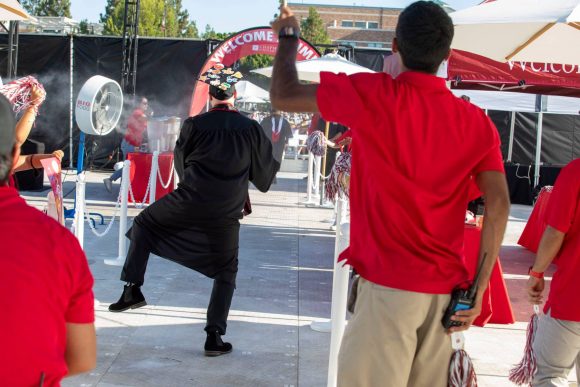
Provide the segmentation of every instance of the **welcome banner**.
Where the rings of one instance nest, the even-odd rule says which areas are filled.
[[[580,65],[569,65],[512,61],[505,63],[498,62],[475,54],[459,50],[453,50],[449,63],[448,72],[448,80],[454,81],[452,88],[463,89],[499,89],[538,94],[544,94],[580,97]]]
[[[199,74],[202,74],[206,72],[217,63],[221,63],[227,66],[231,66],[237,61],[245,57],[258,54],[274,56],[278,46],[278,38],[270,27],[260,27],[244,30],[230,37],[220,44],[208,58],[204,64]],[[195,88],[193,93],[190,111],[190,117],[199,114],[207,105],[209,86],[202,82],[196,82]],[[300,39],[299,46],[296,58],[299,61],[312,59],[320,57],[319,52],[309,43],[304,40]]]

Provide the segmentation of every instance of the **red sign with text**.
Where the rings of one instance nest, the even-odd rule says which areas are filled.
[[[209,56],[200,72],[201,75],[207,71],[217,63],[221,63],[227,66],[231,66],[237,61],[245,57],[258,54],[275,56],[278,45],[278,39],[271,28],[264,27],[245,30],[227,39],[217,47],[217,49]],[[206,106],[208,95],[209,86],[205,83],[201,82],[196,82],[189,114],[192,116],[199,114]],[[297,61],[313,59],[320,57],[318,51],[309,43],[300,39],[297,55]]]

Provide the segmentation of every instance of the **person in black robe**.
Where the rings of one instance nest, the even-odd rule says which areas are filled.
[[[271,114],[263,119],[261,122],[262,127],[266,135],[272,142],[274,158],[278,160],[282,160],[286,144],[289,138],[293,137],[291,125],[287,119],[283,117],[280,111],[272,109]],[[275,179],[273,183],[277,183]]]
[[[248,185],[250,181],[262,192],[268,191],[280,164],[273,158],[271,143],[257,122],[245,117],[234,108],[235,84],[243,75],[220,66],[209,71],[199,79],[210,84],[209,94],[212,108],[206,113],[187,119],[184,123],[174,151],[174,165],[180,181],[177,189],[154,203],[137,216],[127,235],[131,242],[120,280],[127,282],[119,301],[108,308],[114,313],[147,305],[140,288],[144,282],[145,271],[150,252],[201,273],[214,280],[213,288],[207,312],[205,355],[216,356],[232,351],[231,343],[224,343],[220,337],[226,333],[227,319],[235,287],[238,268],[239,222],[244,208],[249,206]]]

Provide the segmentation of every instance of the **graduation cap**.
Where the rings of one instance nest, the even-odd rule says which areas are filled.
[[[243,78],[243,74],[239,71],[235,71],[231,68],[227,68],[222,64],[218,63],[198,78],[199,81],[206,83],[210,86],[210,95],[220,100],[226,100],[234,96],[235,90],[235,84],[239,82]]]

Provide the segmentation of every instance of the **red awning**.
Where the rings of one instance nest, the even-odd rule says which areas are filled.
[[[452,88],[457,89],[499,90],[540,94],[580,97],[580,65],[567,65],[524,62],[516,62],[500,63],[479,55],[459,50],[453,50],[448,67],[448,78],[452,83]]]

